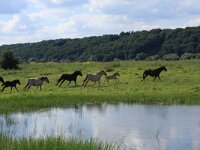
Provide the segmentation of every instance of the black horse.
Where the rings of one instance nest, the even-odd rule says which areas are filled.
[[[143,74],[143,79],[142,80],[143,82],[148,75],[152,77],[154,77],[153,82],[158,76],[159,80],[161,80],[159,74],[160,76],[161,71],[164,71],[162,70],[167,71],[166,67],[164,66],[162,66],[160,67],[159,68],[150,70],[149,68],[149,70],[145,70]]]
[[[72,82],[70,81],[74,81],[75,82],[75,86],[76,84],[77,77],[78,75],[82,76],[82,72],[80,71],[75,71],[74,73],[70,74],[62,74],[61,76],[57,81],[57,86],[59,83],[59,87],[62,85],[65,80],[69,81],[68,85],[67,86]]]
[[[11,87],[11,92],[12,90],[12,89],[14,86],[17,91],[18,91],[17,87],[16,86],[18,83],[20,85],[21,84],[19,80],[15,80],[11,81],[7,81],[2,84],[2,86],[4,86],[1,92],[3,92],[5,88],[10,87]]]

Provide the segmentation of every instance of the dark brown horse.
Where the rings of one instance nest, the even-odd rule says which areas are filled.
[[[62,85],[65,80],[69,81],[68,85],[67,86],[72,82],[70,81],[74,81],[75,82],[75,86],[76,84],[77,76],[82,76],[82,72],[80,71],[75,71],[74,73],[70,74],[62,74],[61,77],[57,80],[57,84],[56,85],[60,84],[59,85],[59,87]]]
[[[11,87],[11,92],[13,87],[18,91],[18,90],[16,86],[18,83],[20,85],[21,84],[19,80],[14,80],[12,81],[7,81],[2,84],[2,86],[4,86],[1,92],[3,92],[5,88],[10,87]]]
[[[154,77],[153,82],[158,76],[159,80],[161,80],[159,74],[160,76],[160,74],[163,70],[166,71],[167,71],[166,67],[164,66],[162,66],[156,69],[154,69],[150,70],[152,69],[145,70],[143,74],[143,78],[142,81],[145,81],[145,79],[148,75],[152,77]]]

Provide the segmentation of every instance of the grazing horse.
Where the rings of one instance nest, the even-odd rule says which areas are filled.
[[[105,82],[106,80],[109,85],[109,80],[116,80],[114,81],[119,82],[119,79],[116,77],[121,75],[117,72],[115,73],[112,74],[114,75],[106,76],[105,77]]]
[[[5,88],[10,87],[11,87],[11,92],[13,87],[17,90],[18,93],[18,90],[16,86],[18,83],[20,85],[21,84],[19,80],[14,80],[12,81],[7,81],[2,84],[2,86],[4,86],[1,92],[3,92]]]
[[[102,75],[106,75],[105,76],[107,75],[105,71],[103,71],[103,70],[95,74],[87,74],[85,80],[84,80],[82,85],[86,86],[89,81],[95,82],[94,83],[95,86],[97,80],[99,83],[99,87],[100,85],[100,79]]]
[[[77,84],[76,85],[77,76],[82,76],[82,75],[81,71],[75,71],[74,73],[70,74],[62,74],[60,78],[57,80],[57,84],[55,85],[58,85],[60,83],[59,87],[62,85],[65,80],[69,81],[68,85],[67,86],[72,82],[70,81],[74,81],[76,86]]]
[[[41,89],[41,87],[44,81],[47,81],[45,82],[49,83],[49,79],[46,77],[42,77],[38,78],[29,78],[27,84],[24,88],[25,90],[28,86],[28,91],[30,87],[33,86],[37,86],[36,91],[38,88],[39,85],[40,87],[40,91]]]
[[[162,66],[160,67],[159,68],[150,70],[149,68],[149,70],[145,70],[143,74],[143,77],[142,81],[145,81],[145,79],[148,75],[152,77],[154,77],[153,82],[158,76],[159,80],[161,80],[159,74],[160,76],[161,71],[164,71],[162,70],[167,71],[166,67],[164,66]]]

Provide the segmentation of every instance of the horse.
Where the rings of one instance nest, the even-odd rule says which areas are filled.
[[[89,81],[95,82],[94,83],[94,87],[97,81],[99,82],[99,87],[100,85],[100,79],[102,75],[103,75],[107,76],[106,72],[102,70],[102,71],[99,72],[95,74],[87,74],[85,80],[84,80],[82,85],[86,86]]]
[[[158,77],[161,82],[160,75],[159,77],[160,73],[164,70],[164,71],[168,71],[167,70],[165,66],[162,66],[156,69],[151,69],[153,70],[149,69],[144,71],[143,75],[143,79],[140,81],[145,81],[145,79],[148,75],[152,77],[154,77],[153,81]]]
[[[59,87],[63,84],[65,80],[69,81],[68,85],[67,86],[72,82],[70,81],[74,81],[76,86],[77,84],[76,85],[77,76],[82,76],[82,72],[80,71],[75,71],[74,73],[70,74],[62,74],[61,77],[57,80],[57,84],[55,85],[58,85],[60,83]]]
[[[46,77],[42,77],[38,78],[29,78],[27,84],[24,88],[25,90],[28,86],[28,91],[30,87],[33,86],[37,86],[36,91],[38,88],[39,85],[40,87],[40,91],[41,89],[41,87],[44,81],[47,81],[45,82],[49,83],[49,79]]]
[[[116,77],[121,75],[117,72],[115,73],[113,73],[113,74],[109,76],[105,76],[105,80],[104,83],[106,80],[109,85],[109,80],[116,80],[114,81],[119,82],[119,79]]]
[[[16,86],[18,83],[20,85],[21,84],[19,80],[14,80],[12,81],[7,81],[2,84],[2,86],[4,86],[2,90],[0,91],[3,92],[5,88],[10,87],[11,87],[11,92],[13,87],[17,90],[18,93],[18,90]]]

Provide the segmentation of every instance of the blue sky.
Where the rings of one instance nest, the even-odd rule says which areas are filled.
[[[123,31],[132,31],[149,30],[155,28],[172,28],[192,26],[200,26],[200,4],[199,0],[11,0],[3,1],[0,1],[0,45],[4,44],[8,44],[30,42],[35,42],[43,40],[62,38],[77,38],[89,36],[108,34],[117,34]]]

